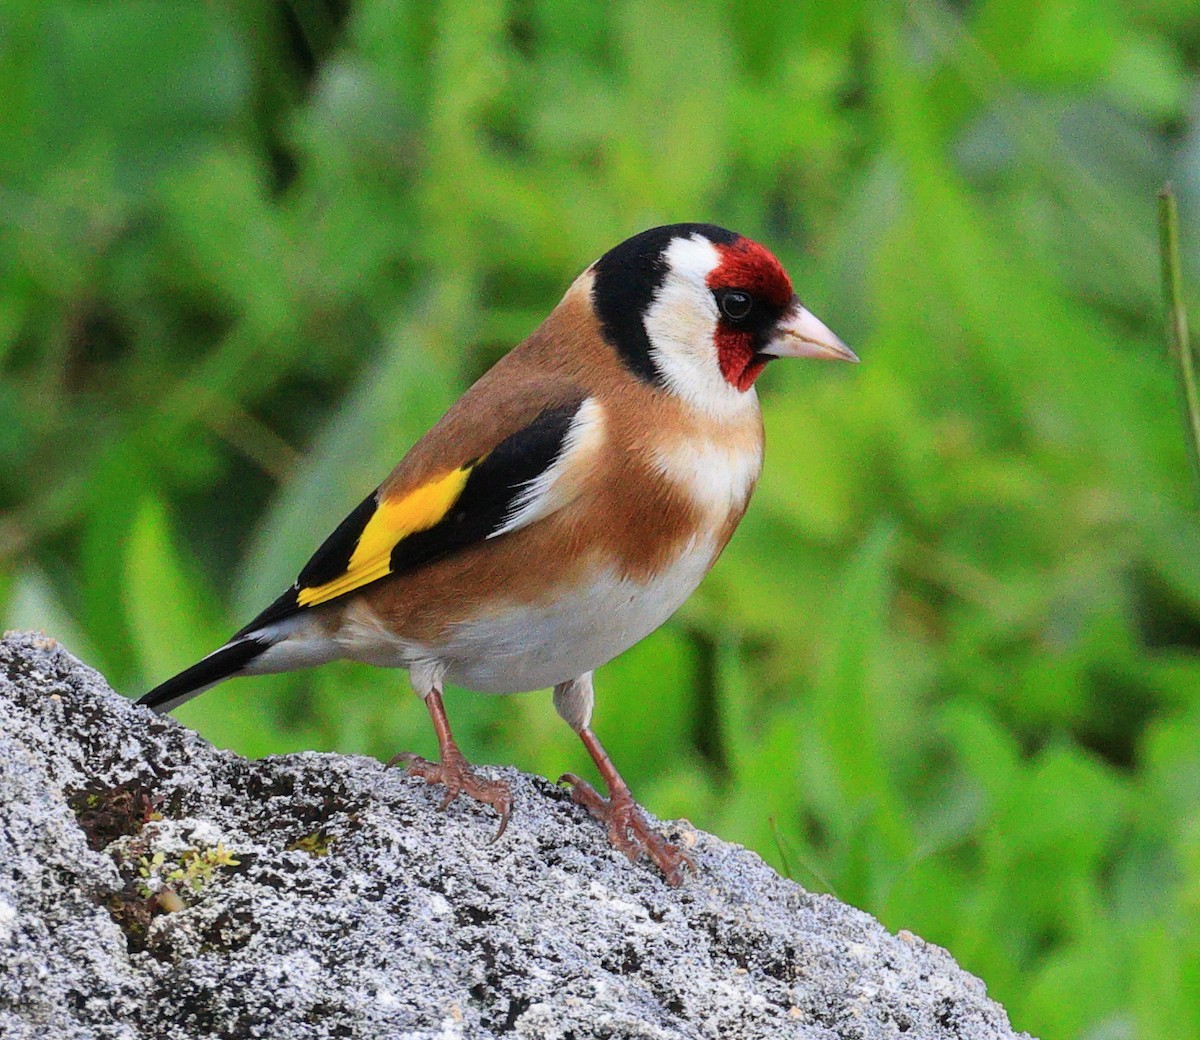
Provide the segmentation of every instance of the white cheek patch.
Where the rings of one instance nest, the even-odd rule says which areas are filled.
[[[719,313],[706,279],[720,263],[720,253],[711,242],[699,235],[674,240],[663,255],[669,270],[644,319],[653,361],[669,389],[700,410],[721,417],[742,413],[757,404],[753,389],[743,393],[730,385],[720,370],[715,341]]]

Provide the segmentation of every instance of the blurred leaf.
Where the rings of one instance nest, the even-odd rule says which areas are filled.
[[[869,806],[874,826],[879,828],[897,856],[904,853],[909,841],[890,780],[887,758],[877,727],[882,705],[873,702],[877,694],[876,669],[886,651],[886,609],[891,599],[890,559],[895,543],[895,531],[888,525],[880,524],[866,537],[850,564],[828,616],[827,657],[811,695],[810,705],[831,773],[825,780],[834,799],[825,807],[830,819],[855,814]]]
[[[58,597],[56,588],[46,575],[31,567],[14,574],[10,587],[6,589],[0,613],[0,630],[27,630],[41,632],[51,636],[76,655],[98,667],[102,661],[101,655],[90,644],[85,632],[78,626],[67,608]]]
[[[220,638],[205,637],[205,630],[215,631],[209,597],[204,595],[195,576],[188,573],[173,547],[164,506],[158,500],[147,498],[137,507],[134,521],[124,548],[124,578],[117,587],[120,602],[127,614],[142,675],[164,679],[220,645]]]
[[[127,0],[123,3],[61,8],[44,23],[47,65],[42,69],[46,121],[41,128],[52,148],[68,151],[103,126],[121,159],[122,168],[133,187],[143,185],[151,173],[182,158],[181,152],[232,119],[247,86],[247,71],[236,41],[214,7],[161,0]]]
[[[253,616],[293,581],[304,563],[349,512],[384,479],[410,446],[454,398],[453,384],[447,372],[438,366],[429,333],[418,327],[397,331],[394,345],[376,369],[366,370],[356,390],[332,420],[311,452],[301,478],[291,483],[268,511],[250,546],[245,567],[235,593],[238,615]]]

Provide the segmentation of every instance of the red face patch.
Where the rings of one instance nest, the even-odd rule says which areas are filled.
[[[741,392],[748,391],[771,358],[766,355],[757,354],[753,348],[751,334],[734,330],[729,330],[719,326],[715,336],[718,355],[718,362],[723,375],[728,382]]]
[[[739,289],[749,293],[758,304],[780,312],[789,306],[793,298],[793,289],[790,279],[780,263],[769,251],[744,236],[728,246],[716,245],[721,261],[705,279],[710,289]],[[749,389],[771,358],[755,351],[755,331],[736,327],[723,317],[718,322],[714,338],[720,368],[726,380],[742,393]]]

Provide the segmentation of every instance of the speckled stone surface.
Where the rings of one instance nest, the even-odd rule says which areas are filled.
[[[121,698],[98,676],[49,639],[22,634],[0,640],[0,1036],[14,1040],[72,1038],[347,1038],[445,1040],[504,1037],[556,1040],[599,1038],[996,1038],[1013,1036],[1003,1009],[943,951],[909,934],[891,935],[870,916],[780,878],[754,854],[681,824],[664,826],[669,835],[692,845],[701,872],[678,890],[608,849],[600,829],[552,783],[507,769],[491,771],[512,782],[517,806],[505,839],[493,846],[494,815],[465,802],[438,813],[438,792],[370,759],[310,753],[251,762],[212,748],[196,735]]]

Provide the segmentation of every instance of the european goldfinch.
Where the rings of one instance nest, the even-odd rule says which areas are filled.
[[[767,249],[735,233],[707,224],[677,224],[650,229],[612,248],[578,277],[546,320],[471,387],[315,552],[292,587],[219,649],[143,696],[140,702],[163,713],[230,676],[280,672],[343,658],[406,669],[437,730],[440,763],[404,755],[409,773],[445,787],[444,807],[462,793],[496,808],[504,831],[513,802],[506,782],[484,779],[469,766],[453,740],[442,703],[443,682],[493,694],[553,687],[555,709],[579,735],[608,787],[607,799],[573,774],[566,775],[575,799],[605,824],[612,844],[634,860],[645,853],[675,885],[692,861],[650,827],[590,726],[594,671],[664,623],[695,589],[727,543],[746,508],[763,460],[763,426],[754,383],[768,361],[784,356],[858,361],[854,354],[801,304],[783,267]]]

